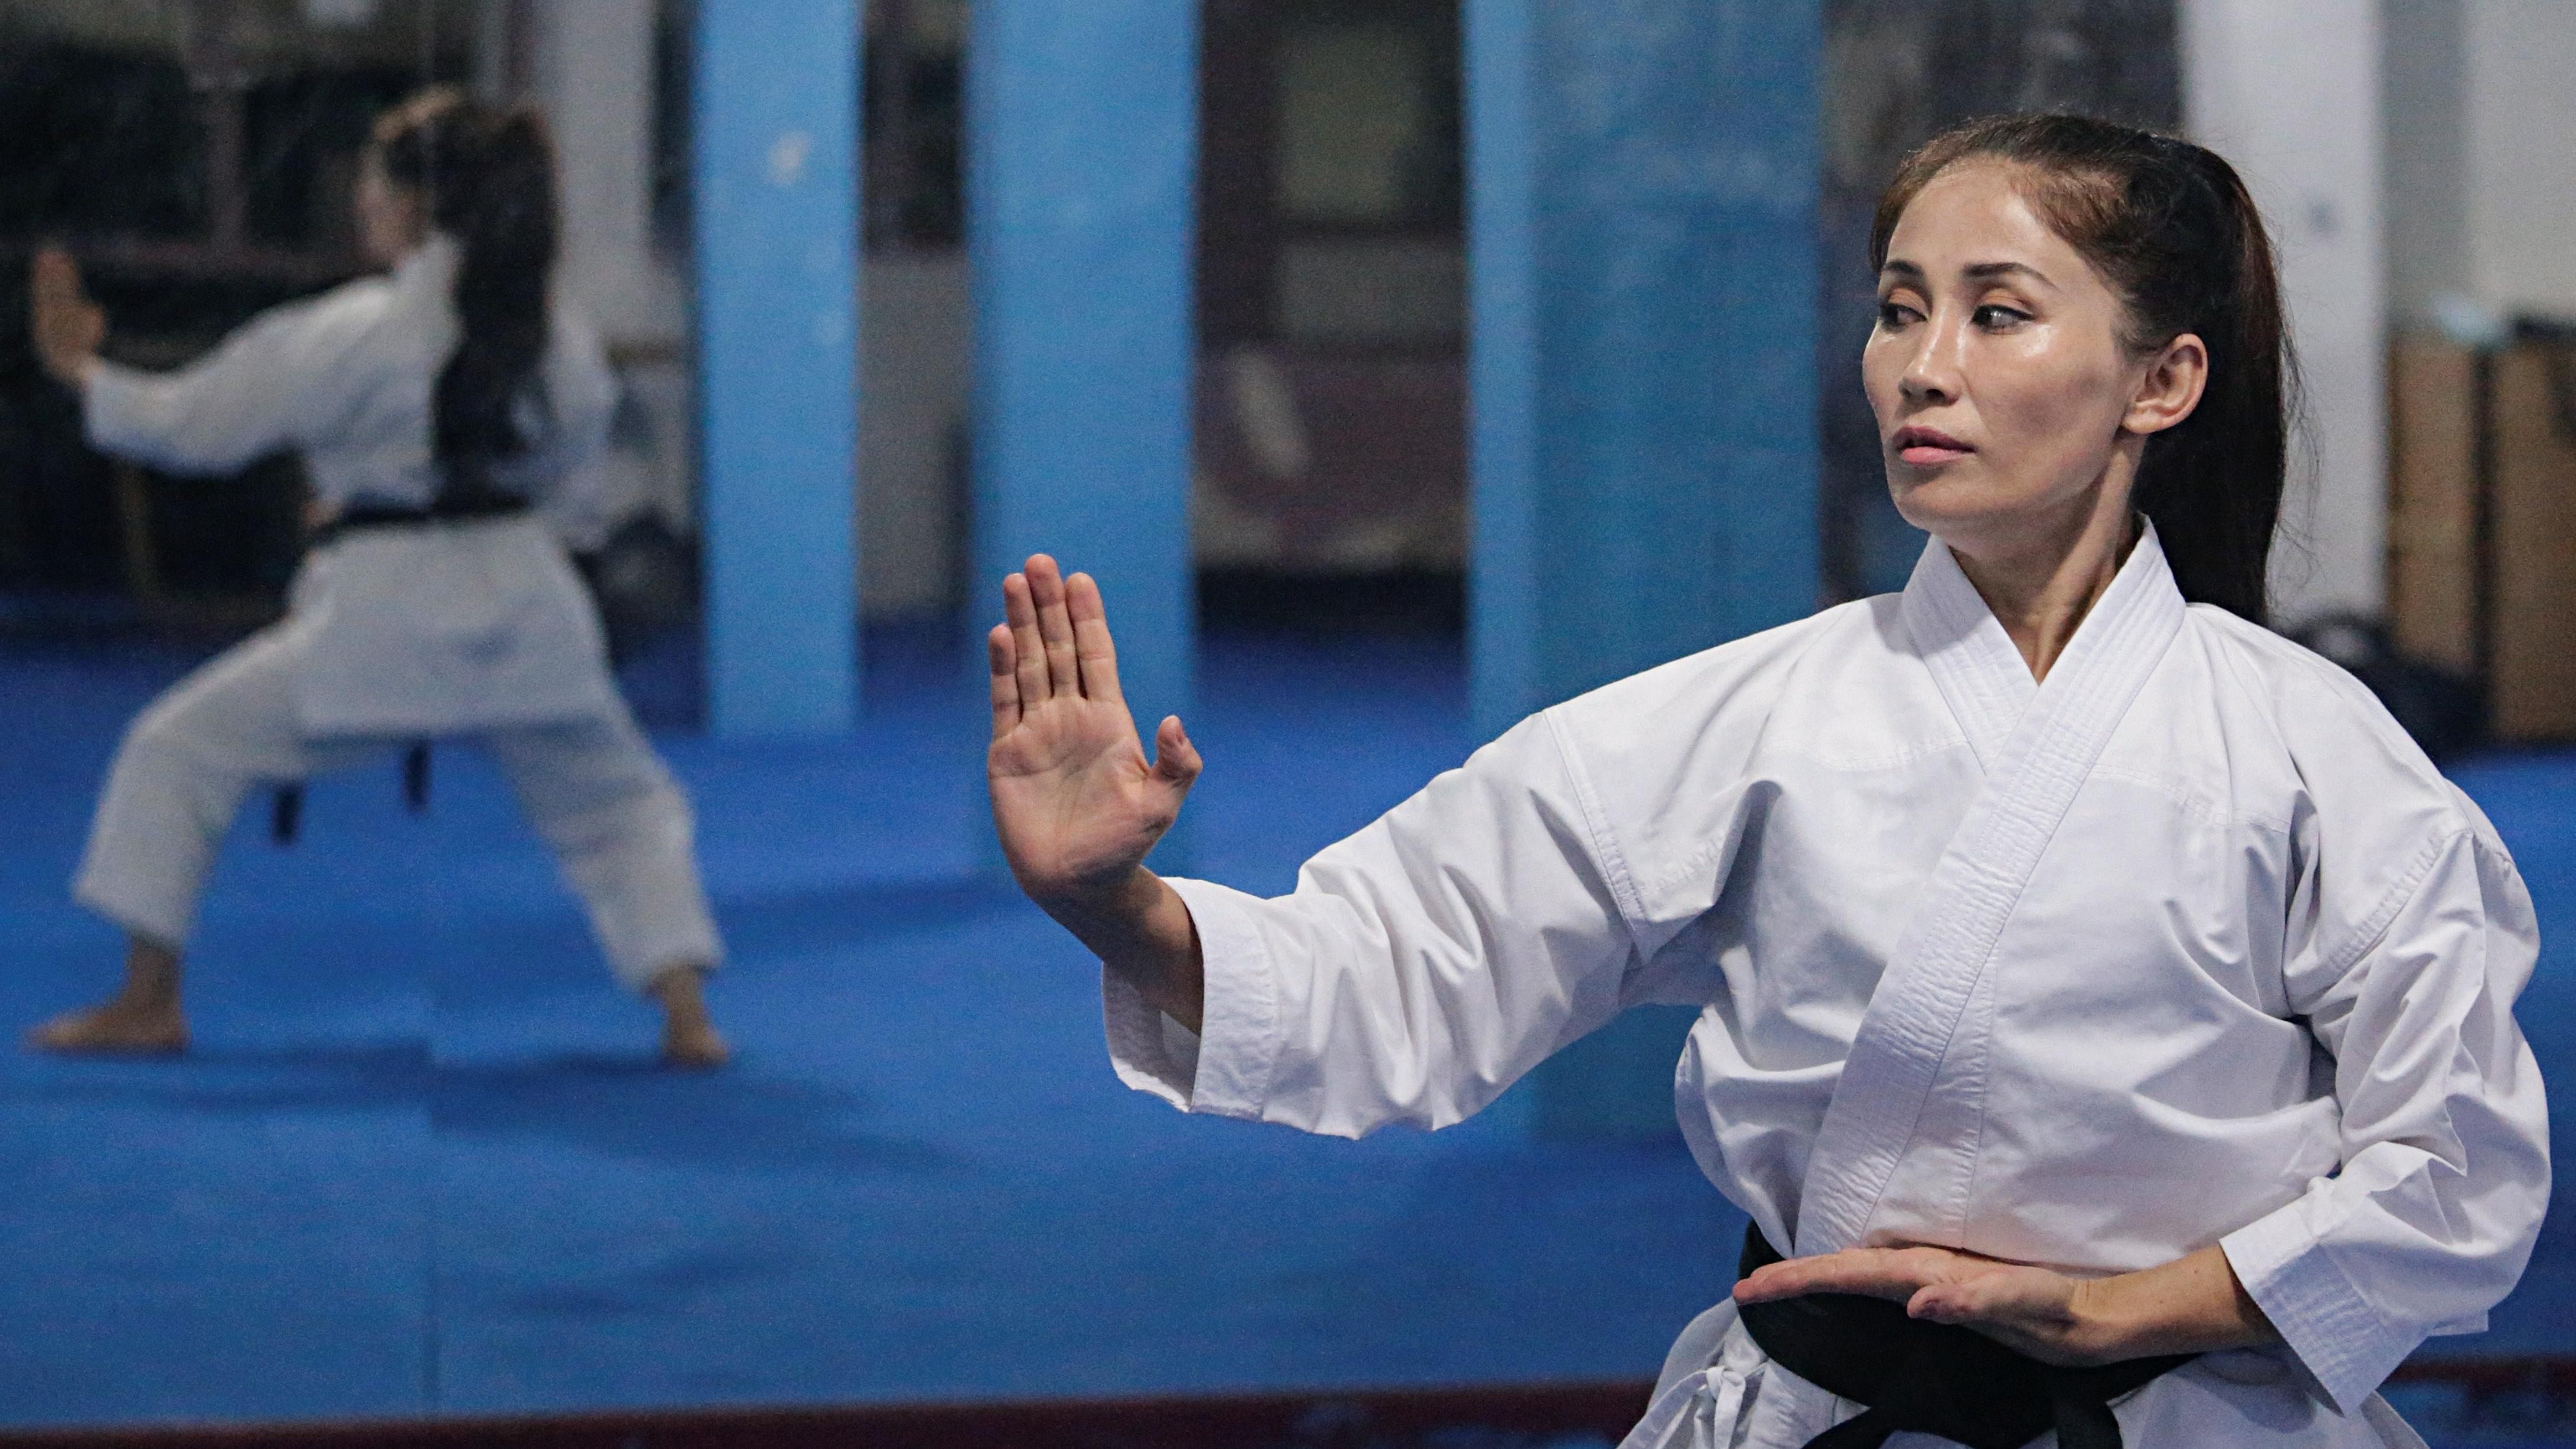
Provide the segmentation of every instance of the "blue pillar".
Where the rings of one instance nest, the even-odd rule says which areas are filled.
[[[1000,577],[1040,550],[1099,580],[1119,646],[1122,686],[1147,740],[1164,714],[1187,714],[1195,670],[1195,609],[1189,523],[1191,386],[1194,355],[1191,278],[1197,114],[1197,0],[977,0],[968,50],[968,236],[975,298],[974,601],[978,614],[998,617]],[[1170,839],[1155,864],[1175,867],[1183,842]]]
[[[1485,737],[1538,708],[1669,659],[1805,615],[1817,602],[1816,304],[1819,0],[1466,0],[1474,544],[1471,595],[1471,711]],[[1669,1013],[1634,1013],[1542,1067],[1535,1090],[1542,1132],[1625,1136],[1671,1130],[1671,1073],[1681,1026]]]
[[[693,169],[706,602],[704,619],[709,724],[721,736],[833,733],[850,727],[857,699],[855,523],[859,7],[854,0],[701,0],[697,10]]]

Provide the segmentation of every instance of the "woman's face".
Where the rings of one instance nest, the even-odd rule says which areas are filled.
[[[2159,394],[2160,359],[2135,359],[2123,344],[2124,304],[2079,252],[2050,229],[2024,200],[2004,163],[1969,161],[1940,172],[1901,213],[1878,282],[1879,318],[1864,352],[1864,382],[1881,437],[1885,469],[1897,508],[1906,519],[1968,553],[2066,533],[2108,504],[2123,511],[2143,434],[2181,419],[2138,411],[2142,396]],[[2102,486],[2118,488],[2120,497],[2103,500]],[[2125,447],[2130,466],[2111,467]]]
[[[419,193],[394,182],[386,175],[380,159],[371,149],[362,160],[353,200],[360,246],[369,262],[379,265],[391,265],[421,243],[427,230]]]

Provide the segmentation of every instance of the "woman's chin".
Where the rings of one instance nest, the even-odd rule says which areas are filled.
[[[1988,529],[2018,513],[2020,500],[1997,497],[1993,489],[1978,486],[1971,480],[1955,476],[1949,468],[1927,476],[1922,470],[1890,468],[1891,497],[1900,516],[1910,525],[1946,539],[1958,534],[1972,534]]]

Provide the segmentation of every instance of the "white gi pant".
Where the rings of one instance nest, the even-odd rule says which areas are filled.
[[[291,619],[251,637],[203,666],[157,699],[131,725],[113,765],[74,887],[75,898],[132,933],[179,950],[189,940],[206,877],[241,802],[255,784],[295,782],[386,754],[402,741],[305,738],[296,720],[297,676],[311,635]],[[473,734],[500,762],[528,818],[553,850],[619,980],[637,991],[674,965],[717,965],[721,952],[693,856],[694,821],[689,803],[612,691],[606,712],[574,721],[492,728]]]

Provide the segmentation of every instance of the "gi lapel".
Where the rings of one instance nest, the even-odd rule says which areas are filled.
[[[1996,668],[1995,644],[2013,648],[1942,544],[1933,540],[1904,600],[1908,629],[1987,769],[1984,786],[1942,855],[1865,1011],[1809,1162],[1794,1236],[1801,1257],[1859,1244],[1882,1194],[1921,1125],[1927,1101],[1946,1073],[1981,1072],[1991,995],[1984,989],[1999,937],[2074,797],[2184,620],[2185,608],[2150,526],[2053,668],[2007,728],[2014,690]],[[2014,650],[2009,663],[2027,685],[2027,670]]]
[[[1967,738],[1982,770],[1992,775],[2004,745],[2028,711],[2038,687],[2019,651],[1945,546],[1934,540],[1923,552],[1900,602],[1907,631]]]

